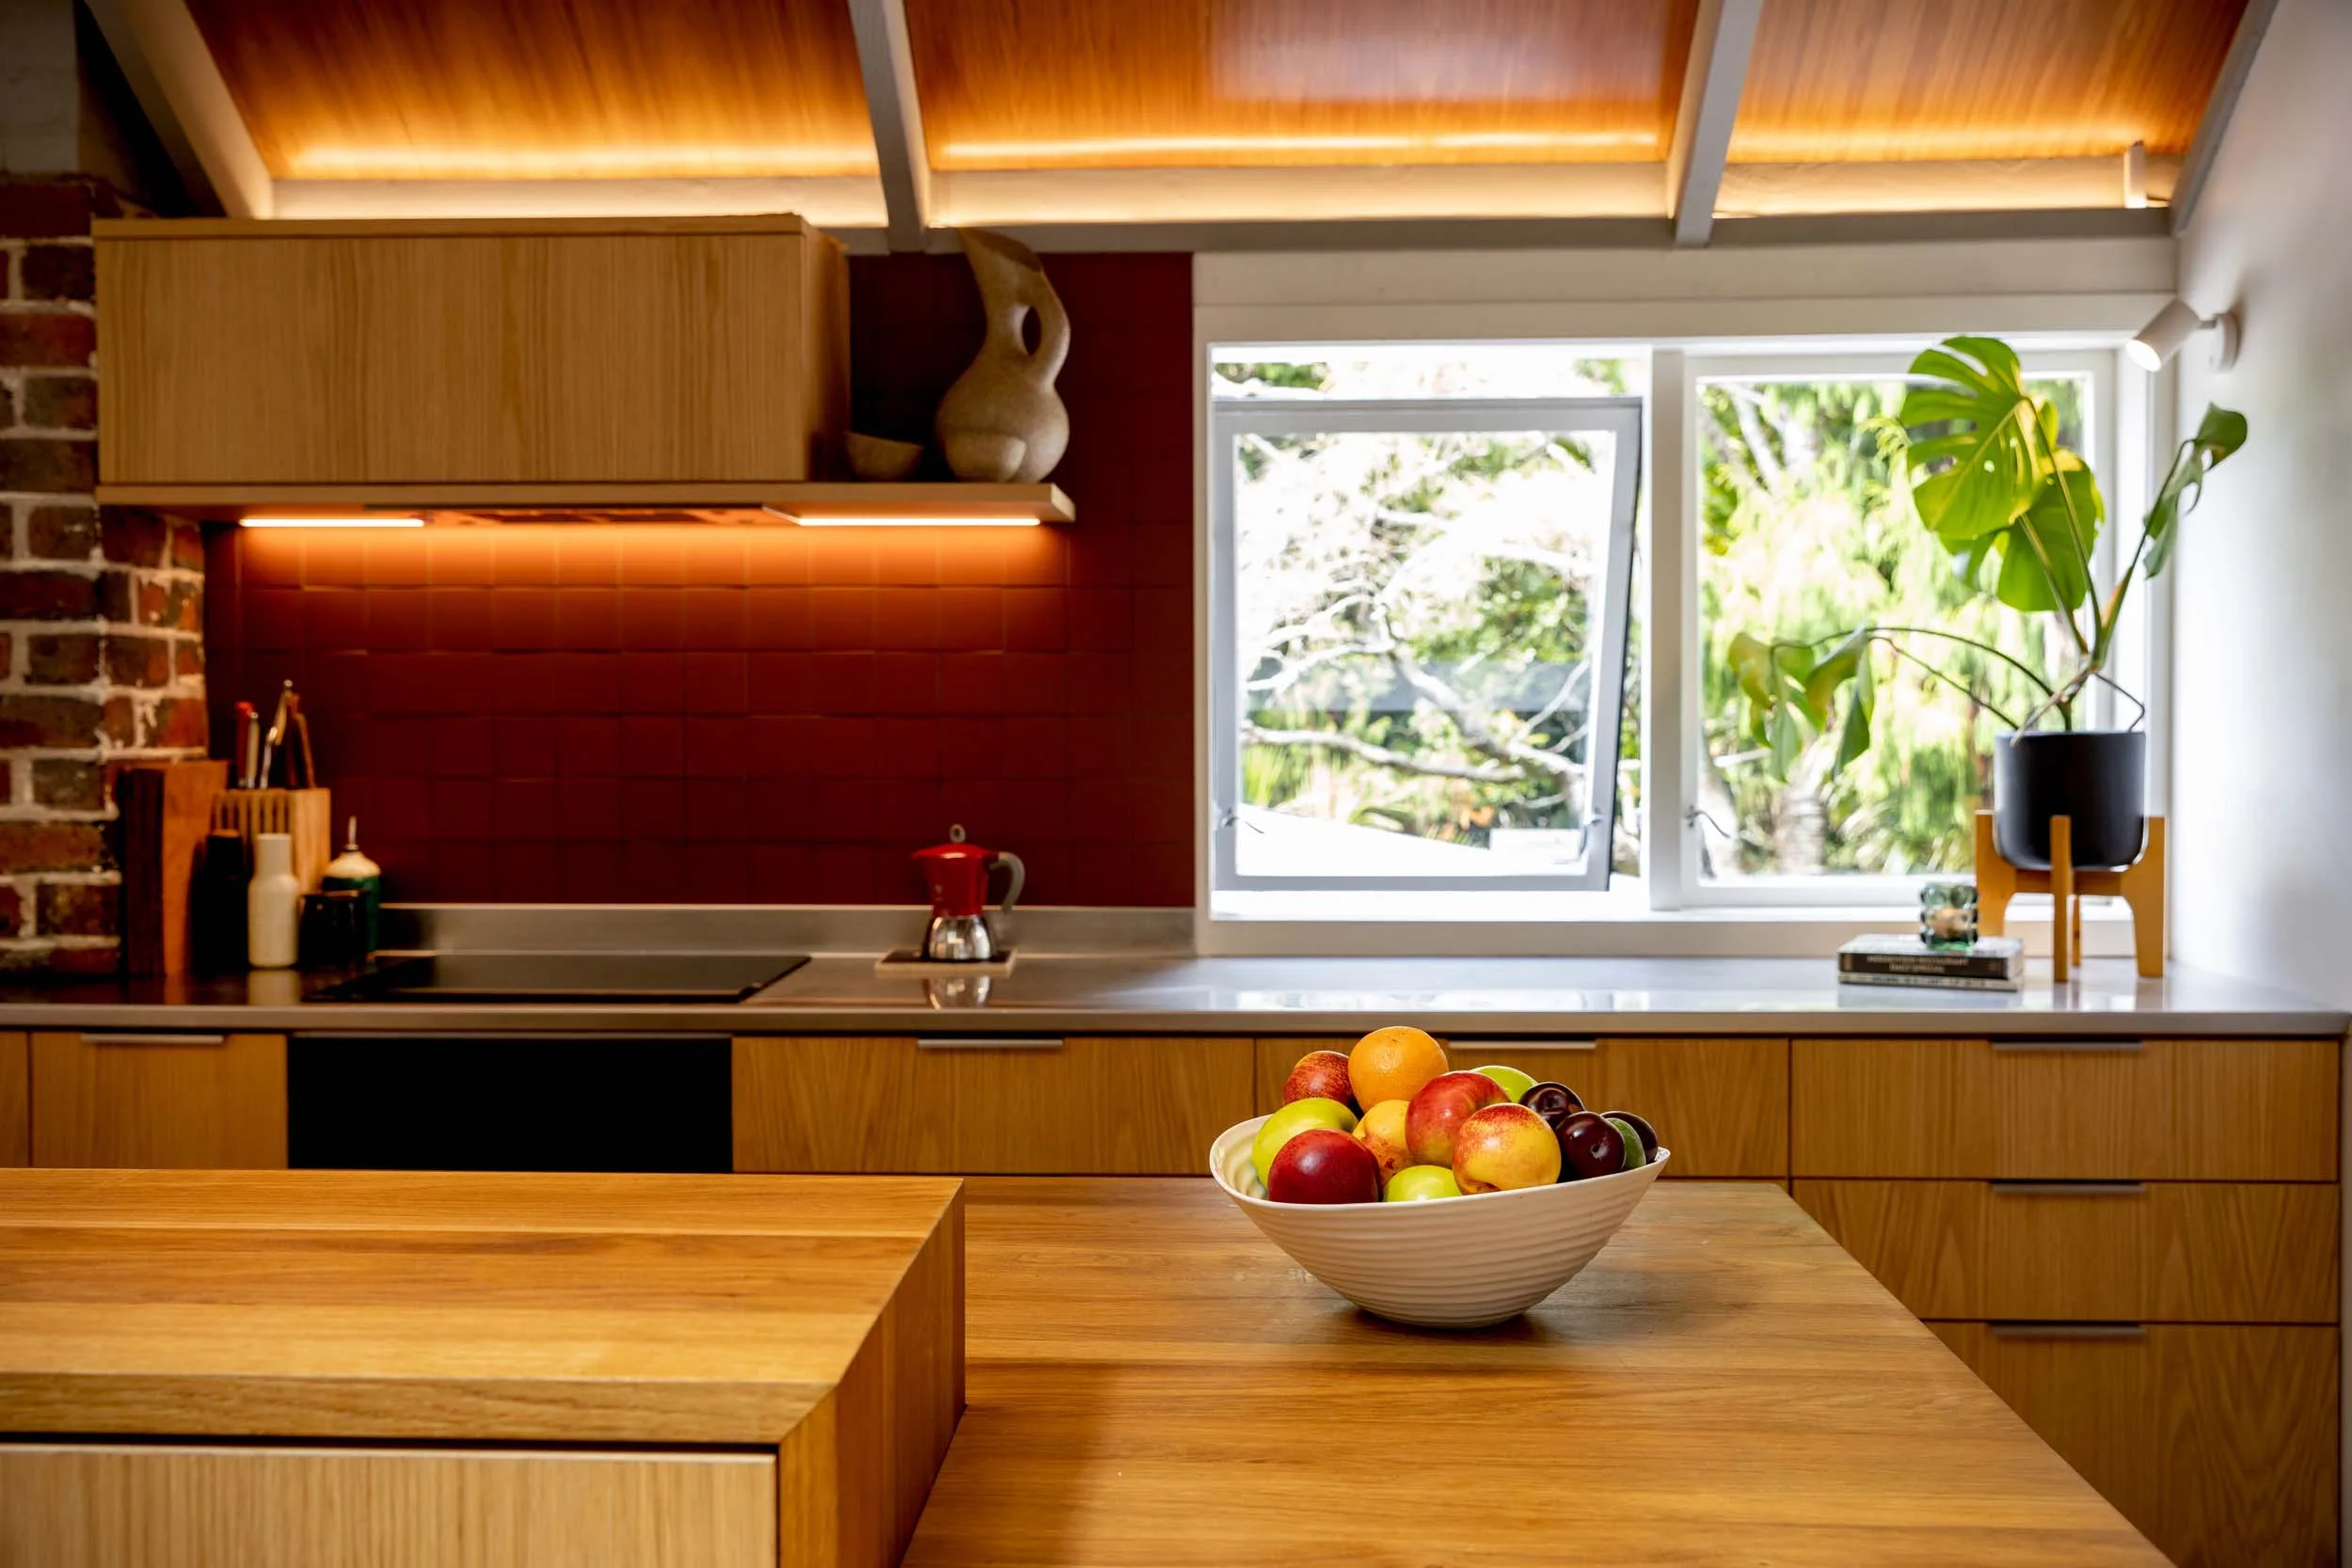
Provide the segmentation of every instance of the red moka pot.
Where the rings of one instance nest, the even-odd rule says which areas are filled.
[[[1009,882],[1000,909],[1009,911],[1022,891],[1026,872],[1018,855],[966,843],[962,827],[951,827],[948,842],[914,852],[913,859],[927,886],[931,903],[931,916],[923,947],[924,958],[936,961],[985,962],[998,956],[999,943],[987,920],[988,890],[991,873],[1001,864],[1009,870]]]

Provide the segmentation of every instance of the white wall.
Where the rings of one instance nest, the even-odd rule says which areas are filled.
[[[2338,0],[2281,0],[2243,94],[2201,207],[2182,241],[2182,293],[2201,311],[2238,310],[2245,336],[2235,369],[2215,373],[2201,342],[2181,355],[2179,430],[2187,433],[2211,401],[2242,410],[2251,422],[2249,445],[2214,476],[2202,506],[2186,520],[2175,564],[2174,953],[2190,964],[2275,982],[2314,998],[2352,1007],[2352,8]]]

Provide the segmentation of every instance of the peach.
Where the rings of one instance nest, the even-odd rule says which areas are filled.
[[[1406,1121],[1408,1102],[1403,1100],[1392,1100],[1380,1102],[1366,1110],[1354,1133],[1373,1153],[1378,1163],[1383,1185],[1400,1170],[1412,1164],[1406,1145]]]
[[[1507,1102],[1486,1106],[1467,1117],[1454,1131],[1453,1171],[1465,1195],[1552,1185],[1561,1175],[1562,1154],[1558,1139],[1541,1116],[1526,1106]]]
[[[1304,1098],[1322,1098],[1351,1105],[1355,1104],[1350,1076],[1349,1056],[1338,1052],[1319,1049],[1303,1056],[1293,1068],[1282,1087],[1281,1101],[1286,1104]]]
[[[1491,1078],[1476,1071],[1454,1070],[1430,1079],[1409,1101],[1406,1120],[1406,1142],[1412,1164],[1452,1166],[1455,1129],[1475,1111],[1507,1101],[1503,1088]]]

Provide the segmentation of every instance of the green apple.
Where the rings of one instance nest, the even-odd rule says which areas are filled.
[[[1538,1082],[1532,1075],[1518,1069],[1502,1065],[1479,1067],[1473,1070],[1491,1079],[1503,1088],[1507,1101],[1518,1104],[1521,1097]]]
[[[1638,1168],[1646,1163],[1646,1152],[1639,1134],[1631,1123],[1617,1117],[1612,1116],[1604,1118],[1616,1128],[1623,1135],[1626,1141],[1625,1169]]]
[[[1253,1139],[1252,1160],[1262,1185],[1266,1181],[1272,1161],[1284,1143],[1300,1132],[1314,1129],[1329,1129],[1352,1134],[1359,1119],[1347,1106],[1328,1098],[1310,1097],[1292,1101],[1270,1115]]]
[[[1435,1165],[1411,1165],[1399,1170],[1388,1182],[1384,1196],[1385,1201],[1421,1201],[1463,1196],[1454,1174],[1446,1167]]]

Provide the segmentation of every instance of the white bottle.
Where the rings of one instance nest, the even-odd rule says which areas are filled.
[[[291,968],[296,961],[300,888],[292,871],[291,836],[283,833],[262,833],[255,836],[256,871],[248,889],[247,916],[248,964],[255,969]]]

